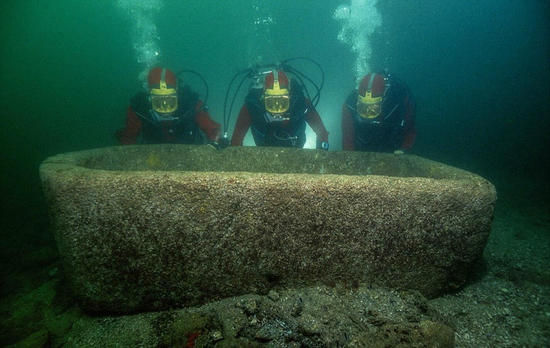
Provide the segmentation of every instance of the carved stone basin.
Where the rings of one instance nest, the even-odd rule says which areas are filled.
[[[477,175],[417,156],[352,152],[329,152],[302,149],[237,147],[218,150],[208,146],[176,145],[141,145],[97,149],[57,155],[46,159],[39,169],[52,220],[52,226],[71,288],[83,308],[92,311],[129,312],[199,304],[225,297],[251,293],[266,293],[272,288],[321,284],[352,286],[365,283],[395,288],[414,289],[432,297],[463,284],[474,261],[481,256],[489,234],[496,195],[493,185]]]

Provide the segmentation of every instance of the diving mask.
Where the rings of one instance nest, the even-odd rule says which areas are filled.
[[[382,97],[372,97],[372,92],[366,92],[365,97],[359,94],[356,107],[357,112],[360,117],[367,119],[372,119],[376,118],[381,114],[382,106]]]
[[[286,112],[289,110],[290,102],[289,93],[289,89],[283,87],[279,84],[278,75],[274,79],[272,88],[266,88],[264,91],[264,102],[265,108],[269,113],[276,114],[281,114]]]
[[[281,114],[287,112],[289,108],[290,103],[290,99],[288,95],[264,95],[264,102],[266,110],[267,111],[273,114]]]

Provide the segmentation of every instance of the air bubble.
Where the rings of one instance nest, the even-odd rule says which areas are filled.
[[[140,79],[147,75],[143,73],[148,71],[157,64],[160,53],[159,43],[160,39],[154,19],[154,14],[160,10],[163,4],[161,0],[143,0],[139,1],[133,0],[117,0],[118,7],[125,11],[130,18],[133,25],[131,37],[135,53],[136,61],[143,66],[143,70],[140,74]]]
[[[370,72],[369,62],[372,52],[370,37],[382,23],[382,18],[376,6],[378,0],[351,0],[351,4],[342,4],[336,8],[333,14],[333,18],[343,23],[340,31],[337,36],[337,39],[349,46],[351,51],[355,54],[356,58],[354,69],[354,74],[358,82],[366,73]]]

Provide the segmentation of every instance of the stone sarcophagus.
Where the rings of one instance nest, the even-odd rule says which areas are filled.
[[[139,145],[104,148],[58,155],[46,159],[39,169],[52,220],[52,228],[71,288],[83,308],[93,311],[130,312],[199,304],[225,297],[254,292],[263,293],[278,287],[297,287],[318,284],[368,284],[418,290],[427,296],[434,296],[463,284],[474,261],[481,256],[490,231],[496,194],[493,184],[475,174],[412,155],[348,152],[329,152],[303,149],[236,147],[217,150],[208,146],[176,145]]]

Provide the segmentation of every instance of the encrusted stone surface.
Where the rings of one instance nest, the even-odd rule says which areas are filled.
[[[58,246],[73,291],[85,309],[96,311],[128,312],[199,304],[220,298],[248,293],[267,293],[271,288],[327,284],[355,285],[362,283],[417,290],[431,297],[464,284],[472,262],[480,257],[489,234],[496,194],[493,185],[477,175],[416,156],[349,152],[326,152],[314,150],[243,147],[216,150],[208,146],[164,145],[142,145],[99,149],[52,156],[43,162],[40,171]]]

